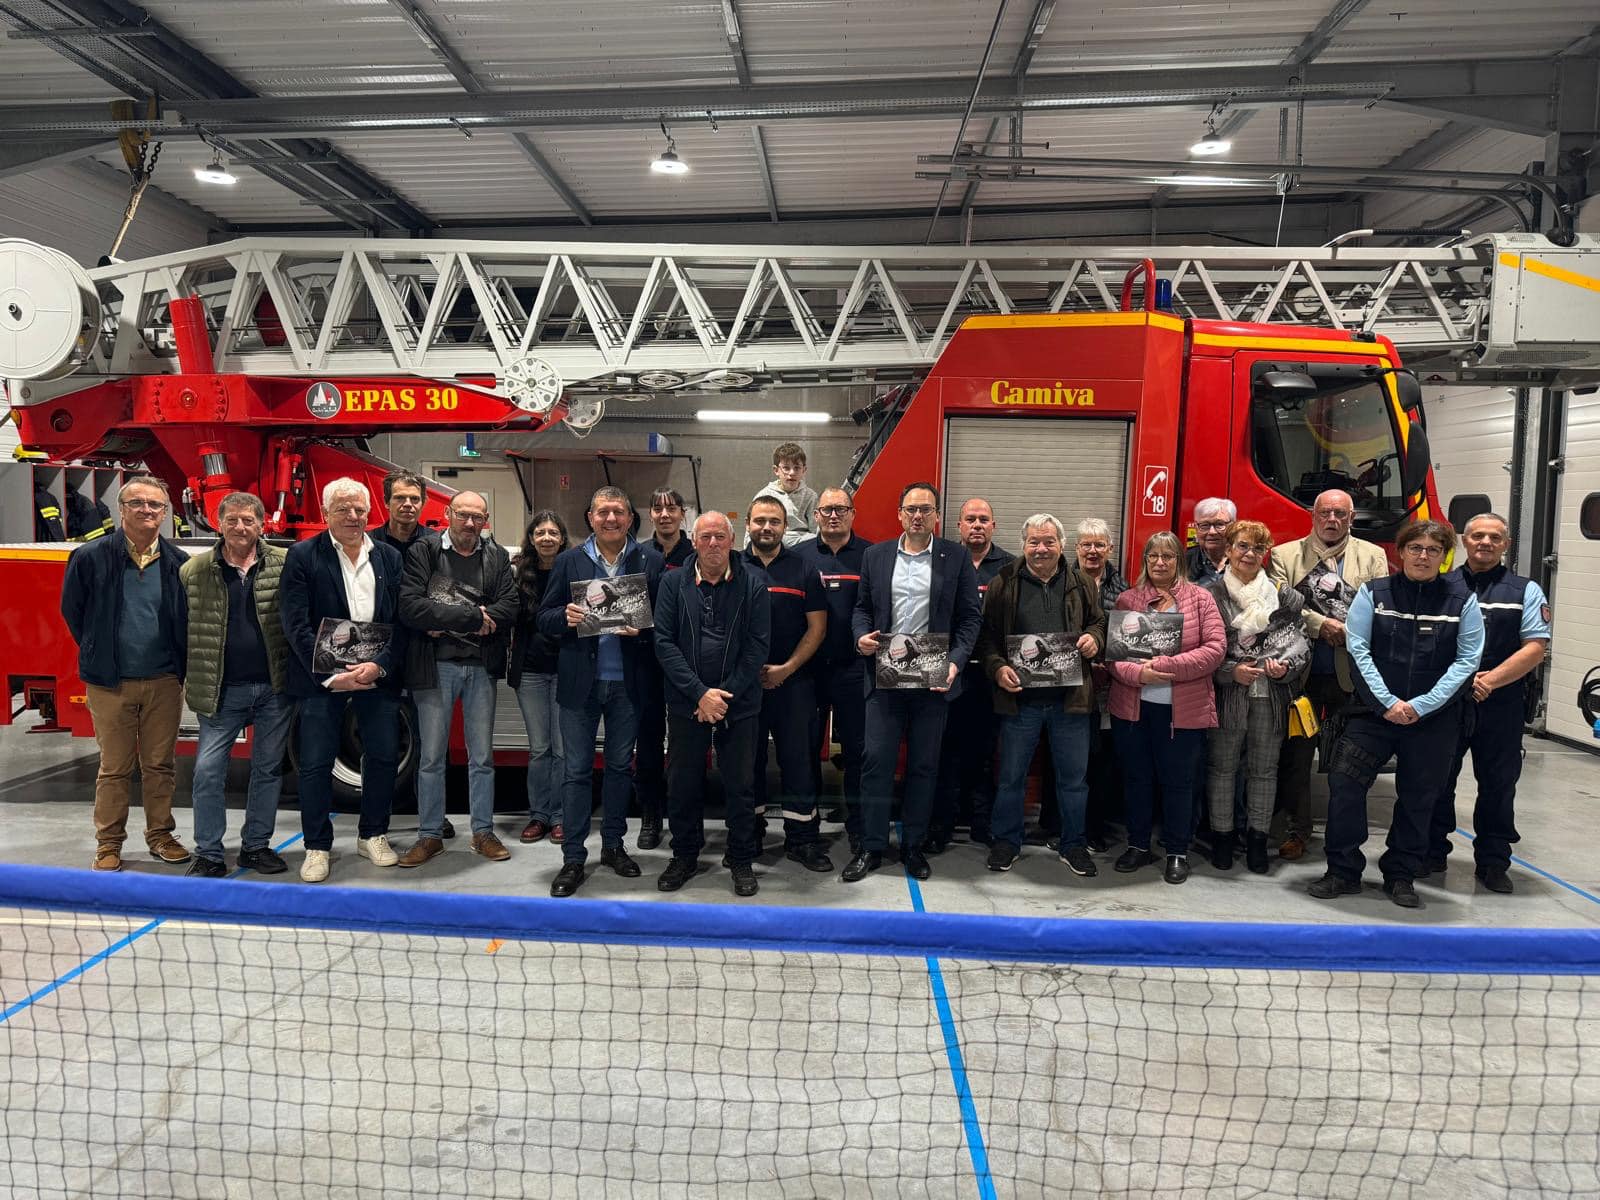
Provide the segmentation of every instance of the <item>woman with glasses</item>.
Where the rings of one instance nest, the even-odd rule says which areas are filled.
[[[1148,623],[1142,614],[1172,612],[1182,614],[1181,638],[1175,653],[1110,662],[1113,733],[1122,763],[1129,846],[1113,866],[1125,874],[1158,861],[1150,849],[1155,789],[1159,781],[1163,802],[1162,843],[1166,853],[1164,877],[1169,884],[1182,884],[1189,875],[1187,856],[1194,818],[1193,777],[1205,730],[1217,725],[1211,678],[1226,650],[1226,632],[1211,593],[1181,577],[1182,547],[1174,533],[1164,531],[1153,534],[1144,546],[1142,574],[1134,587],[1123,593],[1109,617],[1108,637],[1115,643],[1118,628],[1136,629]]]
[[[1395,778],[1396,799],[1385,851],[1379,862],[1385,893],[1400,907],[1420,907],[1413,883],[1424,862],[1432,813],[1446,782],[1457,744],[1471,715],[1469,684],[1479,665],[1485,632],[1477,599],[1457,572],[1441,574],[1444,558],[1455,544],[1455,530],[1445,522],[1419,519],[1403,527],[1395,539],[1402,570],[1386,578],[1364,584],[1351,603],[1346,628],[1348,650],[1357,670],[1354,690],[1360,702],[1335,746],[1329,772],[1329,816],[1326,839],[1328,871],[1308,889],[1313,898],[1328,899],[1360,892],[1367,833],[1367,794],[1381,767],[1393,756],[1397,759]]]
[[[1275,583],[1263,566],[1274,544],[1266,524],[1242,519],[1227,526],[1224,570],[1209,586],[1227,632],[1227,651],[1214,676],[1219,725],[1208,733],[1207,793],[1213,837],[1212,866],[1224,871],[1232,869],[1235,843],[1235,786],[1242,750],[1246,775],[1247,832],[1245,841],[1248,870],[1262,875],[1268,871],[1268,833],[1275,801],[1279,754],[1287,726],[1288,707],[1298,693],[1310,665],[1310,648],[1302,629],[1303,598],[1293,588]]]
[[[556,557],[569,547],[568,531],[561,517],[551,509],[536,513],[526,528],[515,571],[520,601],[519,613],[509,646],[506,679],[516,696],[525,724],[529,746],[527,777],[529,820],[519,836],[523,843],[536,843],[548,835],[558,845],[562,840],[562,789],[565,769],[559,718],[555,697],[557,677],[557,645],[537,629],[536,618]]]

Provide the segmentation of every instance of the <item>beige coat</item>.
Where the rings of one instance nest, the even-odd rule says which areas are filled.
[[[1308,536],[1273,547],[1268,567],[1272,579],[1281,585],[1296,587],[1320,560],[1316,552],[1317,544],[1314,538]],[[1352,536],[1345,551],[1343,577],[1354,589],[1367,582],[1387,577],[1392,572],[1382,547]],[[1335,647],[1335,673],[1342,690],[1353,691],[1353,667],[1346,649],[1341,645]],[[1318,639],[1325,618],[1306,607],[1304,614],[1305,625],[1312,640]]]

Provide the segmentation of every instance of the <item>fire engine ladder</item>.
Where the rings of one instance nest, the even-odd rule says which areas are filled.
[[[168,302],[191,293],[203,300],[218,372],[305,377],[514,375],[535,362],[548,385],[605,395],[733,388],[759,383],[886,382],[915,378],[930,365],[963,319],[972,315],[1115,311],[1124,272],[1148,258],[1172,288],[1171,310],[1184,317],[1326,326],[1386,334],[1410,361],[1456,357],[1479,340],[1488,309],[1496,240],[1488,237],[1447,248],[1294,248],[1047,245],[994,247],[837,247],[249,238],[190,251],[110,265],[88,272],[99,298],[98,339],[73,378],[36,388],[33,398],[82,386],[84,376],[177,371]]]

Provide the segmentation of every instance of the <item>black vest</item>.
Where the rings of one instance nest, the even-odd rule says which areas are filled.
[[[1372,660],[1390,693],[1400,700],[1410,701],[1431,691],[1455,660],[1462,612],[1471,594],[1456,572],[1418,584],[1399,573],[1367,584],[1374,606],[1370,642]],[[1358,671],[1354,680],[1357,693],[1377,713],[1385,711]],[[1471,692],[1464,686],[1447,703],[1446,708]]]
[[[1485,629],[1485,642],[1480,671],[1487,671],[1499,666],[1520,649],[1523,640],[1521,631],[1525,596],[1529,580],[1513,573],[1502,563],[1488,572],[1474,573],[1464,565],[1459,572],[1463,582],[1478,597]]]

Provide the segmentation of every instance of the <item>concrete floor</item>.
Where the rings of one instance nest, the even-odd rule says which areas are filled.
[[[0,908],[0,1194],[56,1196],[611,1196],[1433,1196],[1600,1195],[1600,980],[1109,968],[509,942],[493,949],[458,939],[201,925],[26,913]],[[1426,907],[1403,913],[1377,891],[1327,904],[1304,895],[1321,858],[1221,876],[1199,859],[1182,888],[1145,871],[1083,880],[1032,846],[1009,875],[985,871],[982,847],[958,842],[916,889],[893,864],[854,887],[766,854],[757,904],[1025,916],[1590,929],[1600,922],[1600,870],[1579,826],[1600,788],[1593,755],[1529,740],[1515,896],[1476,891],[1465,837],[1444,880],[1419,885]],[[92,852],[93,743],[0,729],[0,861],[86,867]],[[339,816],[332,885],[545,896],[560,849],[514,842],[523,819],[507,805],[496,819],[513,859],[489,864],[456,838],[445,855],[417,871],[381,870],[354,855],[352,816]],[[654,890],[665,849],[641,854],[642,880],[592,873],[580,898],[734,903],[726,872],[714,868],[671,897]],[[177,876],[185,870],[149,861],[135,832],[128,869]],[[1381,845],[1388,777],[1375,788],[1373,847]],[[262,882],[298,887],[299,842],[284,848],[292,872]],[[44,996],[36,995],[133,934],[130,941]],[[294,839],[298,816],[286,808],[274,842]],[[395,843],[408,844],[416,818],[397,816]],[[713,823],[705,862],[721,856],[721,833]],[[230,854],[241,813],[230,812]]]

